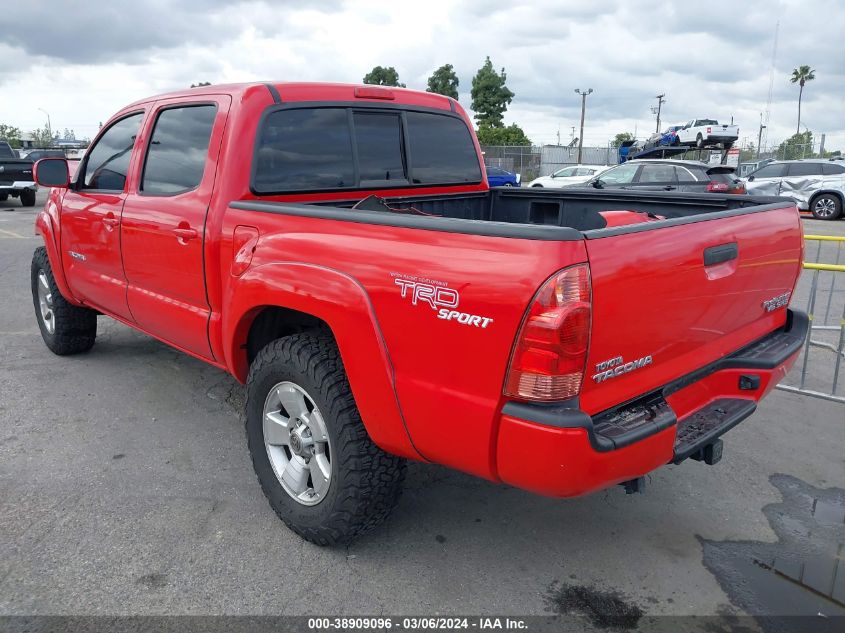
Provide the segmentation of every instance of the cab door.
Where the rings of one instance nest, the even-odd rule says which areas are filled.
[[[770,163],[757,170],[748,176],[746,187],[749,194],[779,196],[781,192],[782,179],[786,171],[787,164],[783,163]]]
[[[63,198],[61,214],[61,240],[63,265],[69,287],[74,297],[93,307],[126,320],[132,320],[126,297],[126,281],[121,260],[120,223],[122,210],[127,194],[127,178],[134,161],[134,149],[144,115],[143,110],[126,114],[109,125],[90,148],[71,186]]]
[[[137,186],[128,196],[124,206],[121,228],[124,268],[128,285],[127,291],[128,305],[138,325],[152,335],[204,358],[213,359],[207,333],[210,310],[206,292],[204,262],[204,235],[207,212],[213,191],[218,157],[231,99],[227,96],[204,96],[196,101],[168,100],[155,103],[145,135],[143,163],[138,166]]]

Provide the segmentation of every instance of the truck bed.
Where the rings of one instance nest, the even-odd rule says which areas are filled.
[[[584,237],[605,236],[612,232],[632,232],[699,221],[704,214],[710,219],[755,213],[793,205],[788,199],[768,196],[746,196],[663,192],[601,191],[590,188],[574,188],[565,190],[497,188],[484,192],[469,194],[399,197],[385,197],[391,208],[405,211],[374,210],[378,206],[373,204],[364,209],[351,209],[359,200],[304,205],[279,202],[261,202],[243,201],[232,204],[236,208],[355,221],[459,232],[541,239],[580,239]],[[626,211],[643,214],[642,222],[615,224],[609,212]],[[540,227],[557,227],[576,231],[536,230]],[[483,223],[496,223],[521,226],[483,227]],[[477,220],[473,223],[442,222],[448,220]]]

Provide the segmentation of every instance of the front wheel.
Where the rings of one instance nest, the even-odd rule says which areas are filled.
[[[26,189],[20,192],[20,197],[21,205],[24,207],[34,207],[36,200],[36,192],[30,189]]]
[[[260,351],[251,366],[247,382],[246,431],[249,449],[259,482],[272,508],[289,528],[305,539],[319,545],[347,543],[385,520],[398,500],[405,471],[405,460],[384,452],[371,441],[361,420],[333,337],[325,330],[314,330],[274,340]]]
[[[816,219],[825,220],[836,220],[841,215],[842,209],[842,203],[836,195],[828,194],[823,194],[818,196],[811,202],[810,207],[812,214]]]
[[[704,143],[702,135],[700,133],[697,135],[696,142],[696,146],[699,150],[704,148]]]
[[[43,339],[48,348],[57,355],[69,355],[89,351],[94,344],[97,330],[97,313],[93,310],[76,306],[68,302],[61,294],[56,284],[45,247],[38,247],[34,253],[31,266],[31,289],[37,321]]]

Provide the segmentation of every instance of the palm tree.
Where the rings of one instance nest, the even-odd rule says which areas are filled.
[[[803,65],[793,71],[790,81],[792,84],[798,83],[800,87],[798,107],[798,122],[796,134],[800,134],[801,108],[801,103],[803,91],[806,82],[815,79],[814,70],[807,65]]]

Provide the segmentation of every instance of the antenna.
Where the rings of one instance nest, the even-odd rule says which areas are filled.
[[[772,53],[770,72],[770,78],[764,121],[762,125],[762,133],[758,141],[758,154],[762,146],[767,143],[767,137],[769,126],[770,112],[773,95],[773,87],[775,72],[777,50],[779,29],[779,19],[776,23]]]

